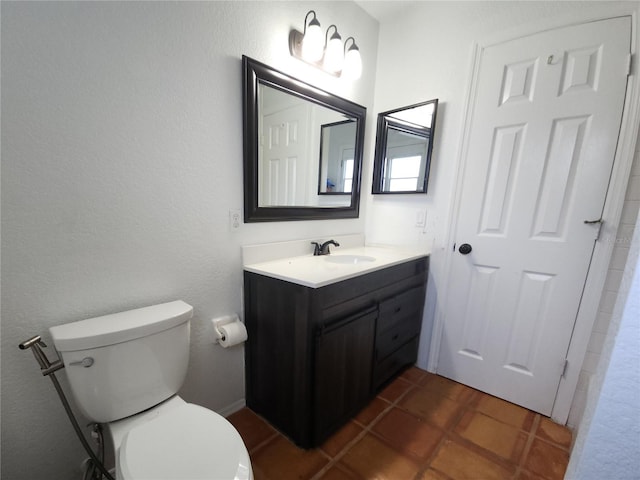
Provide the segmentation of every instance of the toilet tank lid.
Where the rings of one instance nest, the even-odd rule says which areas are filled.
[[[61,352],[84,350],[120,343],[163,331],[184,323],[192,317],[193,307],[183,301],[180,300],[83,320],[57,326],[49,328],[56,349]]]

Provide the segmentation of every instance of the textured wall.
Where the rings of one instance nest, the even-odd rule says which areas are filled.
[[[602,356],[605,340],[611,324],[615,306],[628,257],[640,207],[640,136],[636,146],[636,150],[630,177],[626,192],[622,214],[616,237],[616,241],[609,267],[606,281],[600,302],[596,319],[580,374],[578,383],[567,423],[570,427],[576,429],[579,425],[585,408],[591,381],[596,372]]]
[[[48,379],[42,377],[31,354],[17,350],[17,343],[37,333],[48,339],[48,327],[70,321],[181,298],[195,307],[190,367],[182,395],[190,401],[221,411],[238,404],[244,398],[244,361],[242,348],[224,350],[209,343],[209,318],[241,311],[241,244],[363,232],[363,219],[244,225],[235,233],[228,231],[228,209],[242,209],[242,126],[241,59],[242,53],[365,106],[372,105],[378,29],[378,23],[351,2],[160,2],[2,2],[2,479],[80,479],[79,463],[85,457]],[[302,29],[305,13],[314,7],[324,28],[335,22],[342,33],[355,36],[363,56],[364,72],[361,81],[350,83],[324,74],[288,56],[288,36],[290,28]]]
[[[640,468],[640,417],[638,401],[640,394],[640,230],[636,230],[628,247],[628,262],[618,283],[620,293],[614,307],[610,326],[601,350],[602,358],[592,378],[584,413],[565,478],[569,480],[597,480],[607,478],[622,480],[637,479]]]

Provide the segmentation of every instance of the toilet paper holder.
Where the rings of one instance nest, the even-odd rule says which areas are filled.
[[[234,314],[215,318],[211,320],[213,327],[213,344],[219,344],[220,340],[224,340],[224,333],[220,329],[222,326],[240,321],[238,315]]]

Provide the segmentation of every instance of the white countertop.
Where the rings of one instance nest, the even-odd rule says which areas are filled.
[[[331,254],[324,256],[305,255],[244,265],[244,270],[255,273],[313,288],[317,288],[402,263],[429,255],[423,251],[396,247],[368,246],[344,249],[331,246]],[[333,263],[329,257],[356,256],[373,257],[374,261],[364,261],[356,263]]]

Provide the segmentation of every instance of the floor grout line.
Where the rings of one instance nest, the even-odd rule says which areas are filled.
[[[540,414],[536,414],[530,429],[528,438],[522,453],[516,469],[516,478],[525,470],[524,465],[529,454],[532,444],[536,437],[536,432],[540,423],[541,416]]]
[[[426,460],[422,463],[419,471],[414,479],[419,480],[426,471],[431,468],[440,474],[449,478],[449,476],[437,469],[432,467],[432,463],[443,446],[453,433],[455,428],[466,413],[469,407],[470,399],[475,395],[475,391],[461,402],[451,399],[450,400],[455,401],[458,406],[458,411],[455,417],[451,420],[446,428],[442,429],[443,433],[438,443],[434,448],[432,452]]]
[[[250,456],[256,453],[268,444],[270,443],[276,438],[281,435],[278,431],[274,431],[271,435],[264,440],[259,443],[255,446],[248,452]],[[266,423],[266,420],[262,420],[265,421]]]

